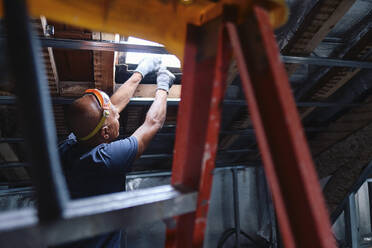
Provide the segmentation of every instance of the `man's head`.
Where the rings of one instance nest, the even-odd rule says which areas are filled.
[[[80,98],[74,101],[69,108],[67,117],[68,125],[71,130],[80,141],[90,145],[96,145],[113,141],[119,134],[119,114],[115,106],[111,104],[110,99],[107,94],[96,89],[90,89]]]

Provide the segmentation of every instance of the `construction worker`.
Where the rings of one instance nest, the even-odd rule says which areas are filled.
[[[139,63],[134,73],[110,98],[106,93],[96,89],[87,90],[83,96],[72,103],[69,109],[67,117],[68,125],[72,132],[67,140],[59,145],[59,149],[65,175],[70,193],[72,199],[102,194],[125,191],[125,175],[130,169],[135,159],[141,155],[153,137],[162,126],[166,118],[167,94],[176,77],[164,67],[160,67],[162,61],[158,58],[148,57]],[[116,140],[119,134],[119,114],[129,102],[141,80],[149,73],[157,71],[157,88],[154,101],[147,113],[144,123],[128,138]],[[63,247],[120,247],[120,231],[102,235],[75,243],[62,246]]]

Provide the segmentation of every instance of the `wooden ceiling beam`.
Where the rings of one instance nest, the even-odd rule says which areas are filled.
[[[354,4],[355,0],[324,0],[318,2],[311,10],[286,46],[282,49],[281,53],[285,55],[308,56],[320,43],[328,34],[331,30],[350,8]],[[221,149],[229,149],[239,137],[239,135],[233,135],[231,136],[226,136],[222,138],[220,144],[222,145]],[[231,126],[237,128],[246,128],[250,123],[249,114],[238,120],[232,122]],[[289,76],[298,68],[299,64],[285,64]],[[239,75],[237,71],[235,77]],[[243,126],[238,126],[240,124]]]
[[[305,101],[323,101],[331,96],[339,89],[347,83],[358,74],[361,70],[361,68],[352,68],[352,69],[344,67],[334,67],[329,70],[316,84],[310,91],[310,92],[300,100]],[[360,61],[370,61],[372,57],[371,50],[372,42],[372,31],[368,31],[344,56],[344,59],[356,59]],[[311,107],[309,108],[305,108],[301,113],[302,120],[316,109],[316,107]]]
[[[59,94],[59,79],[56,65],[53,52],[53,48],[48,47],[50,48],[42,48],[42,58],[44,61],[45,70],[51,95],[55,96]],[[45,37],[47,22],[46,18],[44,17],[40,17],[40,18],[32,20],[32,24],[38,35],[38,36]]]
[[[94,75],[95,87],[104,91],[112,95],[114,88],[115,81],[114,78],[114,68],[115,52],[101,51],[93,51],[93,57]],[[98,32],[92,32],[92,40],[104,40],[115,41],[115,34],[110,34]]]
[[[291,55],[308,56],[321,42],[328,34],[341,18],[342,18],[355,2],[357,0],[321,0],[315,5],[308,14],[294,35],[288,43],[282,50],[282,55]],[[289,76],[298,68],[299,64],[285,64]]]

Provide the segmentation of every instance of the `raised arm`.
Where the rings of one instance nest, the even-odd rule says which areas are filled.
[[[158,57],[147,57],[141,60],[132,76],[113,94],[110,99],[113,105],[117,108],[119,113],[124,109],[129,102],[131,97],[132,98],[137,87],[146,74],[153,71],[157,71],[160,67],[161,59]]]
[[[137,158],[142,154],[152,139],[158,131],[163,125],[166,117],[167,97],[169,89],[173,83],[175,76],[167,70],[165,68],[161,68],[158,73],[157,80],[157,89],[154,102],[152,104],[146,116],[145,122],[134,132],[133,136],[137,139],[138,143],[138,147]]]

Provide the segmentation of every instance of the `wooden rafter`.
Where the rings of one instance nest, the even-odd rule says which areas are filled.
[[[311,53],[329,33],[336,24],[345,14],[351,7],[354,4],[355,0],[324,0],[317,3],[305,18],[303,22],[295,34],[285,47],[282,50],[282,54],[287,55],[295,55],[306,56],[311,54]],[[286,64],[286,68],[289,75],[290,75],[298,68],[299,64]]]
[[[331,69],[322,77],[308,94],[303,99],[304,101],[308,100],[313,101],[323,101],[332,95],[340,88],[352,79],[356,75],[362,70],[359,68],[351,68],[336,67]],[[369,31],[358,41],[356,45],[352,48],[345,54],[344,59],[363,61],[371,61],[372,41],[372,32]],[[304,118],[314,111],[315,107],[312,107],[302,110],[301,117]]]
[[[324,0],[318,2],[305,18],[303,22],[286,46],[282,50],[283,55],[296,55],[305,56],[310,54],[320,43],[324,39],[334,26],[344,15],[348,11],[355,1],[356,0]],[[231,128],[235,129],[244,128],[250,124],[249,115],[247,115],[231,123]],[[239,135],[231,135],[223,137],[221,141],[222,149],[228,149],[239,137]],[[289,75],[290,75],[295,71],[298,66],[297,64],[286,64],[286,68]],[[238,127],[240,123],[242,126]]]
[[[114,62],[115,54],[114,52],[100,51],[93,51],[94,78],[95,83],[95,87],[104,91],[110,94],[113,93],[114,87]],[[97,32],[93,32],[92,37],[93,40],[106,40],[115,41],[115,34],[108,34]]]
[[[58,86],[59,81],[57,69],[52,48],[42,48],[42,58],[44,61],[45,70],[51,95],[59,95]],[[39,36],[45,36],[45,31],[47,23],[47,20],[43,17],[36,19],[32,19],[31,22],[33,26],[34,29]]]

